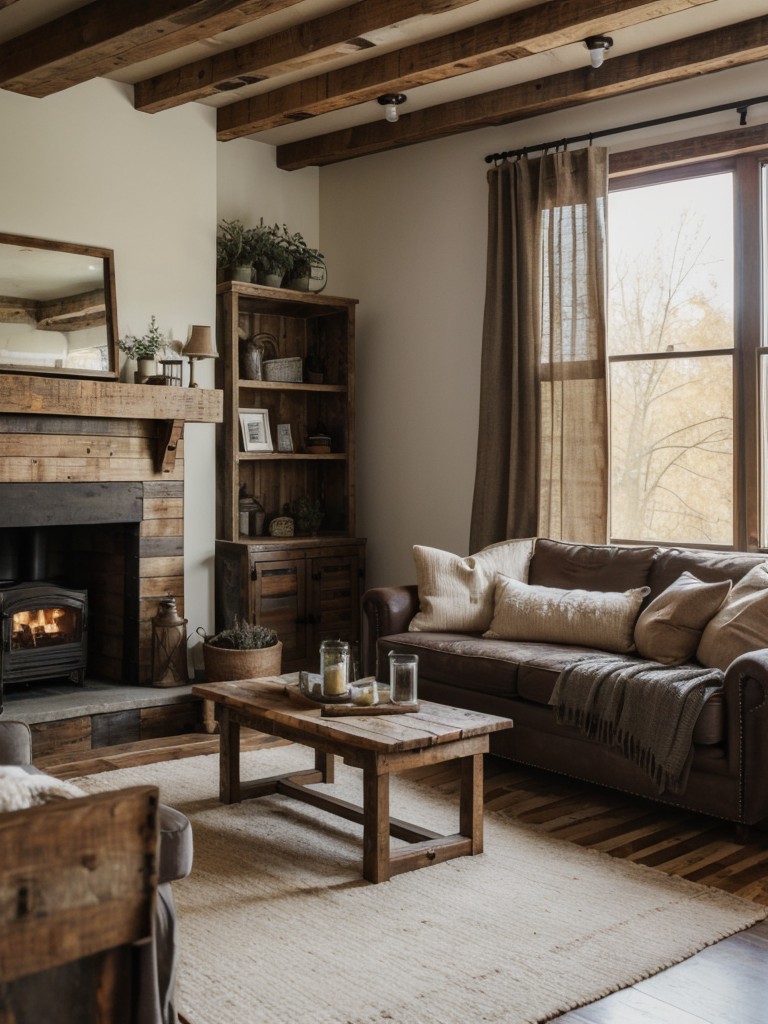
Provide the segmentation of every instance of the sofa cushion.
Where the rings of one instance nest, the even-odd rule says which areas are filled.
[[[419,658],[418,673],[419,679],[433,679],[450,686],[506,697],[515,696],[519,659],[516,649],[519,645],[489,640],[463,634],[418,632],[395,634],[380,639],[378,643],[379,678],[386,682],[387,656],[389,652],[417,654]]]
[[[0,767],[0,812],[8,812],[26,809],[62,800],[86,796],[86,793],[71,783],[53,777],[43,773],[26,771],[24,766],[8,765]]]
[[[529,567],[528,582],[535,585],[607,592],[622,592],[647,585],[649,573],[657,552],[656,547],[620,547],[609,545],[592,545],[571,543],[537,538]]]
[[[642,611],[635,626],[635,645],[640,656],[667,665],[679,665],[694,658],[703,630],[725,600],[732,586],[730,579],[709,583],[703,582],[686,570]]]
[[[548,707],[559,673],[576,661],[591,657],[598,652],[588,649],[542,644],[536,650],[532,650],[525,662],[519,665],[517,677],[518,698]],[[697,719],[693,735],[693,743],[699,745],[716,745],[723,742],[725,733],[723,696],[721,691],[717,691],[708,698]],[[513,720],[516,714],[513,708],[510,713]]]
[[[496,585],[494,615],[490,626],[484,635],[488,638],[572,644],[591,647],[604,651],[626,653],[634,649],[634,627],[647,587],[639,587],[622,593],[589,591],[580,589],[564,589],[526,584],[499,574]]]
[[[533,538],[500,542],[466,558],[437,549],[417,545],[413,548],[420,608],[408,626],[410,631],[481,632],[488,628],[493,614],[493,596],[496,573],[500,571],[511,577],[522,580],[527,579],[528,567],[533,547]]]
[[[706,666],[719,668],[725,672],[734,659],[742,654],[768,647],[768,562],[764,562],[749,571],[733,588],[718,612],[710,621],[704,630],[696,653],[697,661]]]
[[[660,549],[651,568],[647,584],[651,587],[650,601],[654,599],[679,578],[684,571],[688,571],[703,582],[713,582],[728,579],[735,583],[745,576],[751,569],[765,561],[765,555],[729,552],[674,548]]]

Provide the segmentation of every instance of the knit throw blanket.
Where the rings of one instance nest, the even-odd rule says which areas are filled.
[[[707,698],[724,683],[721,670],[693,666],[669,667],[631,657],[595,656],[573,663],[560,673],[549,702],[555,709],[556,723],[576,727],[593,739],[616,747],[652,779],[662,794],[667,789],[673,793],[680,793],[685,789],[693,753],[692,737],[697,718]]]

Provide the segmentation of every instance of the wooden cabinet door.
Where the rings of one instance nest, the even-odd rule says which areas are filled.
[[[332,556],[318,556],[308,559],[309,583],[310,587],[309,616],[312,633],[311,643],[313,650],[317,651],[321,642],[327,639],[340,639],[348,641],[352,646],[359,644],[360,628],[360,583],[361,559],[356,549]]]
[[[251,571],[252,605],[254,613],[254,620],[275,630],[283,644],[283,671],[292,671],[306,664],[307,658],[311,657],[306,598],[306,563],[303,557],[280,560],[267,560],[254,562]]]

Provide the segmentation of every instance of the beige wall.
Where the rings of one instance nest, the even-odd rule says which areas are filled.
[[[330,291],[359,298],[358,365],[358,454],[359,532],[369,540],[367,585],[413,581],[412,544],[424,544],[467,554],[477,439],[480,358],[486,254],[486,154],[764,94],[765,64],[728,72],[502,128],[479,131],[323,168],[320,177],[322,247],[328,259]],[[734,112],[606,139],[614,149],[738,127],[738,115]],[[768,120],[768,106],[751,111],[749,124]]]
[[[115,255],[119,331],[141,333],[154,313],[161,328],[184,341],[190,324],[215,324],[215,240],[218,217],[254,215],[292,223],[316,244],[318,228],[317,171],[290,175],[275,169],[273,149],[251,142],[230,143],[231,149],[215,142],[215,110],[194,104],[153,116],[134,111],[131,88],[101,79],[41,100],[0,91],[0,230],[113,248]],[[213,563],[215,520],[214,425],[190,424],[186,428],[185,608],[190,630],[213,627]],[[213,364],[200,362],[197,375],[202,386],[213,386]]]

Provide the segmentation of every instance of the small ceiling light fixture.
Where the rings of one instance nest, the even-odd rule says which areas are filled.
[[[378,96],[378,103],[384,107],[384,115],[386,120],[391,123],[397,122],[399,118],[399,112],[398,107],[407,100],[406,94],[398,94],[390,93]]]
[[[584,42],[589,51],[592,67],[596,69],[602,65],[607,52],[613,45],[613,39],[608,36],[593,36],[587,38]]]

